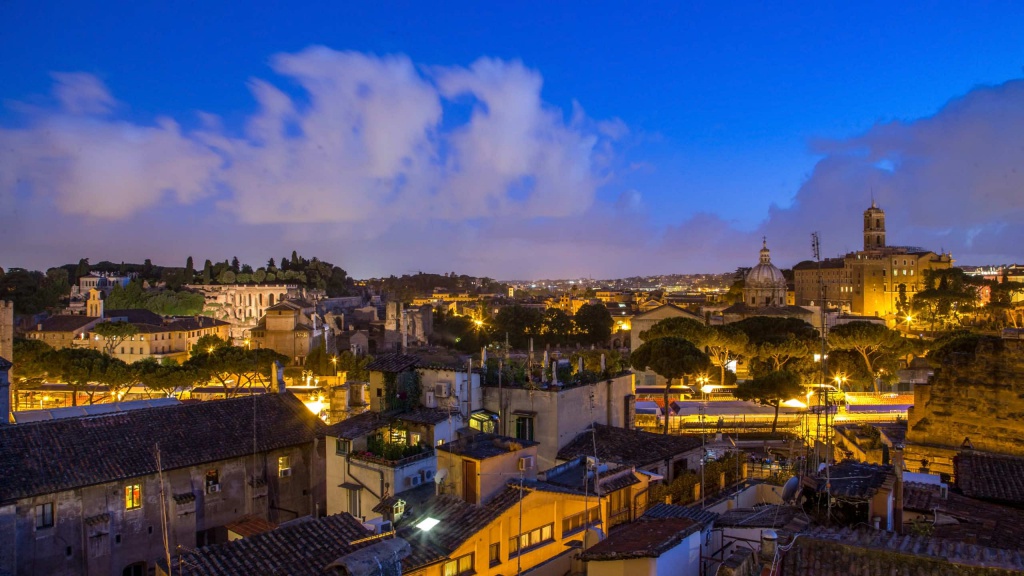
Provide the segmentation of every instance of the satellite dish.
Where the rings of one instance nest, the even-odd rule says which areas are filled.
[[[438,470],[436,474],[434,475],[434,479],[435,483],[440,484],[443,482],[447,475],[447,469],[441,468],[443,469]]]
[[[798,477],[794,476],[788,479],[783,488],[782,497],[783,502],[790,502],[794,500],[798,491],[800,482]]]
[[[819,474],[823,471],[824,471],[827,466],[827,464],[823,462],[824,463],[820,463],[817,469],[818,474]]]

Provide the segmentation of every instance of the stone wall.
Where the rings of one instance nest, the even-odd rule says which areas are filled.
[[[922,460],[928,460],[928,469],[933,473],[952,473],[952,458],[968,437],[977,451],[1024,457],[1024,444],[1018,440],[1024,436],[1024,350],[1015,342],[983,338],[973,352],[950,353],[943,358],[929,384],[915,387],[915,402],[908,414],[907,444],[904,456],[907,469],[916,472],[922,467]]]

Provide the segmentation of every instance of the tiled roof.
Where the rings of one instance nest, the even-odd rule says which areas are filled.
[[[833,466],[830,471],[830,475],[827,479],[823,471],[815,480],[817,492],[824,492],[827,481],[831,483],[830,493],[834,496],[859,499],[865,499],[874,496],[886,481],[893,478],[891,466],[874,465],[850,460],[846,460]]]
[[[376,412],[368,411],[327,426],[324,431],[327,436],[336,437],[352,440],[362,437],[387,424],[390,419],[383,414]]]
[[[653,518],[688,518],[705,525],[709,524],[717,520],[718,514],[701,508],[684,506],[663,503],[659,503],[647,509],[642,516]]]
[[[255,575],[321,576],[326,573],[324,569],[339,558],[373,543],[369,542],[353,545],[349,543],[373,535],[360,522],[347,513],[292,523],[274,530],[226,543],[206,547],[183,554],[171,561],[175,564],[173,573],[177,574],[179,565],[186,566],[189,576],[248,576]]]
[[[163,324],[163,317],[147,309],[115,309],[111,310],[105,309],[103,314],[105,319],[113,320],[116,319],[134,324],[147,324],[159,326]]]
[[[254,448],[260,452],[309,443],[323,432],[321,422],[292,393],[255,395],[251,397],[147,408],[109,414],[61,419],[0,427],[0,500],[0,504],[22,498],[156,473],[154,446],[159,442],[163,469],[168,470],[252,454]]]
[[[246,538],[271,531],[275,529],[276,525],[262,518],[252,515],[247,515],[225,525],[226,529],[244,538]]]
[[[436,449],[479,460],[486,459],[538,445],[538,442],[485,433],[478,433],[438,446]]]
[[[1024,458],[988,454],[965,451],[954,457],[954,468],[957,485],[964,495],[975,498],[997,501],[1019,506],[1024,505]]]
[[[168,325],[171,329],[176,330],[189,331],[228,325],[230,323],[207,316],[195,316],[193,317],[182,317],[173,319]]]
[[[701,525],[690,518],[645,518],[622,527],[613,532],[606,538],[589,549],[581,555],[581,559],[587,561],[604,561],[643,558],[655,558],[678,545],[688,537],[701,529]]]
[[[721,311],[723,315],[729,315],[733,314],[740,315],[773,316],[791,317],[794,316],[810,316],[814,313],[806,308],[793,305],[756,307],[743,303],[738,303],[730,306]]]
[[[13,365],[10,361],[2,357],[0,357],[0,370],[9,370]]]
[[[367,365],[365,369],[369,371],[390,372],[401,372],[416,367],[420,361],[418,357],[414,356],[395,353],[378,355],[374,360]]]
[[[570,460],[583,455],[594,456],[594,446],[596,443],[598,460],[618,463],[631,466],[642,467],[668,459],[701,447],[701,440],[698,436],[682,435],[664,435],[597,424],[593,424],[595,437],[592,439],[590,430],[583,432],[558,452],[557,458],[561,460]]]
[[[485,528],[505,512],[519,503],[521,494],[524,499],[533,491],[525,487],[521,491],[518,483],[511,483],[485,504],[481,505],[470,504],[455,496],[449,495],[436,496],[419,509],[415,519],[409,526],[414,530],[419,530],[414,525],[427,516],[442,521],[427,533],[429,539],[447,554],[453,552],[469,538]],[[399,535],[406,537],[405,530]]]
[[[544,473],[543,483],[571,489],[573,493],[579,493],[596,494],[593,476],[589,472],[584,482],[586,457],[580,457],[574,460],[560,465]],[[601,494],[607,494],[641,482],[632,468],[627,466],[617,466],[598,473],[597,486]]]
[[[791,522],[798,515],[804,513],[798,508],[793,506],[775,505],[765,505],[753,508],[738,508],[726,511],[719,515],[715,523],[716,527],[782,528]]]
[[[994,503],[972,499],[948,490],[942,491],[938,485],[907,482],[904,486],[904,510],[927,514],[930,521],[939,520],[932,528],[935,537],[1004,549],[1024,549],[1024,531],[1019,528],[1024,525],[1024,512]]]
[[[857,547],[902,555],[928,558],[956,565],[984,566],[989,569],[1003,569],[1011,571],[1024,571],[1024,557],[1020,550],[1008,550],[969,545],[957,541],[925,536],[901,535],[880,530],[857,529],[846,527],[836,529],[823,527],[818,527],[813,532],[798,539],[796,546],[801,546],[801,541],[816,540],[827,541],[846,546]],[[964,573],[960,571],[949,571],[945,573]]]
[[[74,315],[54,315],[42,321],[37,331],[48,332],[75,332],[87,325],[98,320],[98,317]]]
[[[441,408],[418,407],[412,410],[396,415],[397,420],[421,424],[432,425],[447,420],[453,415],[452,411]],[[454,412],[455,416],[459,412]]]

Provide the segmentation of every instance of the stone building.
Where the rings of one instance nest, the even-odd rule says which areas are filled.
[[[302,365],[309,353],[332,333],[318,316],[312,303],[299,299],[286,299],[266,308],[265,313],[249,332],[250,345],[259,348],[269,348],[290,358],[293,364]],[[328,351],[332,350],[332,342],[328,342]]]
[[[864,213],[863,235],[864,239],[863,250],[849,253],[839,258],[824,259],[820,263],[807,260],[794,266],[795,304],[801,306],[819,305],[822,301],[821,285],[824,286],[824,305],[866,316],[893,317],[902,306],[903,301],[909,302],[913,295],[925,288],[923,281],[927,270],[951,268],[954,263],[950,254],[939,254],[916,247],[886,245],[885,212],[873,202]]]
[[[205,316],[183,317],[163,317],[146,309],[125,309],[121,310],[105,309],[101,291],[92,288],[87,303],[88,315],[57,315],[46,319],[26,334],[27,338],[40,340],[57,349],[69,347],[88,348],[106,352],[112,356],[128,363],[150,358],[160,361],[167,359],[183,362],[189,358],[192,346],[203,336],[212,335],[225,340],[229,339],[229,323]],[[103,336],[94,332],[95,326],[104,322],[125,322],[135,326],[136,333],[118,344],[112,344]]]
[[[13,302],[0,300],[0,357],[9,359],[13,358],[14,313]]]
[[[276,524],[309,515],[324,508],[323,461],[317,439],[323,434],[321,422],[291,393],[256,395],[249,398],[174,405],[13,425],[0,425],[0,531],[0,573],[16,575],[146,574],[165,553],[164,535],[171,552],[179,546],[193,548],[227,540],[227,525],[248,515]]]
[[[782,272],[771,263],[770,252],[764,239],[758,264],[752,268],[745,278],[743,290],[744,303],[752,307],[777,307],[786,305],[787,281]]]
[[[917,384],[914,389],[914,404],[908,411],[908,427],[904,457],[907,471],[954,475],[953,459],[966,448],[978,452],[1024,457],[1024,445],[1019,441],[1024,435],[1024,419],[1019,418],[1024,408],[1024,353],[1016,342],[984,337],[974,351],[952,355],[935,366],[935,373],[927,384]]]
[[[269,308],[287,299],[305,298],[304,290],[296,284],[262,284],[260,285],[187,285],[185,288],[203,293],[205,300],[203,314],[227,322],[231,325],[230,337],[239,341],[245,340],[247,331],[253,329]]]

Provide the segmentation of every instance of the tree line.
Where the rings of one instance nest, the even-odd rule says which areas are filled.
[[[119,399],[134,387],[141,387],[154,397],[177,396],[200,385],[216,383],[222,386],[227,397],[234,397],[244,388],[273,386],[274,375],[271,368],[274,363],[287,364],[288,358],[269,349],[248,349],[230,344],[216,336],[208,335],[200,338],[192,348],[190,358],[182,364],[168,358],[161,361],[151,358],[140,360],[129,364],[104,351],[74,347],[55,349],[40,340],[16,339],[14,343],[14,355],[17,360],[14,383],[16,390],[39,389],[44,382],[64,383],[71,389],[73,405],[77,405],[79,393],[84,394],[89,405],[98,400],[97,395],[107,391],[112,398]],[[128,336],[128,330],[111,323],[110,331],[114,339]]]

